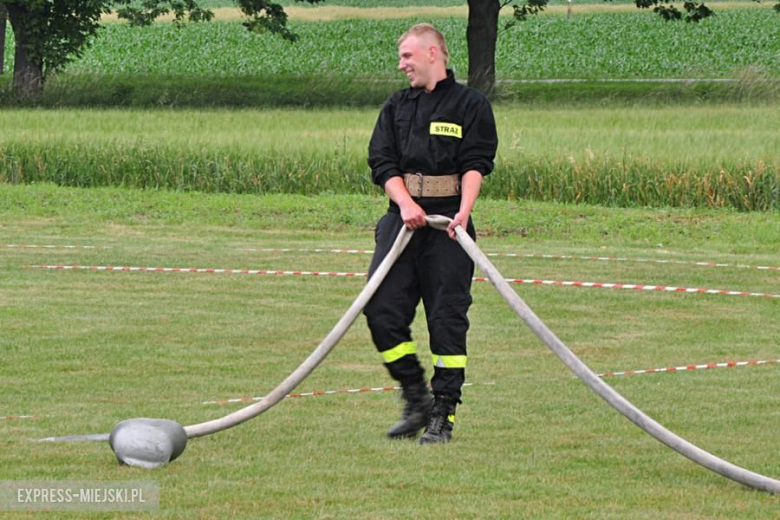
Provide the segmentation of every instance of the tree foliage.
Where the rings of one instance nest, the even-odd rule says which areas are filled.
[[[526,21],[529,16],[536,15],[544,11],[548,3],[548,0],[528,0],[521,5],[513,5],[514,21]],[[515,22],[510,22],[509,25],[510,26]]]
[[[698,22],[705,18],[714,15],[714,12],[710,9],[702,2],[698,2],[687,0],[683,1],[683,8],[686,14],[685,15],[677,9],[672,0],[634,0],[638,8],[647,9],[652,8],[654,12],[667,21],[678,20],[685,19],[686,22]]]
[[[634,0],[637,7],[641,9],[651,9],[666,21],[684,20],[688,22],[698,22],[715,14],[703,1],[689,0],[683,0],[684,15],[674,4],[674,0]],[[513,21],[509,22],[508,27],[519,21],[526,21],[529,17],[543,12],[550,0],[525,0],[522,5],[513,4],[514,17]],[[776,12],[780,13],[780,0],[773,7]],[[512,0],[506,0],[502,5],[502,7],[510,4]],[[753,0],[760,4],[762,0]]]
[[[213,14],[210,10],[201,8],[194,0],[173,0],[166,2],[155,0],[143,0],[139,2],[134,2],[130,0],[115,0],[114,4],[116,13],[119,18],[128,20],[131,25],[140,26],[149,25],[159,17],[172,12],[174,16],[174,24],[181,24],[186,19],[194,22],[209,21],[213,18]]]
[[[8,13],[16,41],[16,56],[22,58],[22,64],[30,64],[40,69],[40,76],[44,77],[47,73],[60,67],[72,59],[79,56],[88,39],[95,34],[101,16],[109,10],[106,4],[103,0],[18,0],[9,2],[3,1]]]
[[[210,21],[213,17],[213,12],[200,6],[196,0],[143,0],[139,2],[135,0],[115,0],[115,5],[120,6],[116,11],[119,17],[127,20],[133,25],[141,26],[150,24],[160,16],[173,13],[175,23],[179,24],[187,20],[195,22],[204,21]],[[248,19],[242,23],[251,32],[270,32],[278,35],[290,41],[295,41],[297,37],[287,26],[287,15],[281,5],[269,0],[235,0],[237,6]],[[305,2],[311,4],[319,3],[324,0],[295,0],[299,2]]]
[[[697,22],[715,14],[704,3],[691,0],[684,0],[682,5],[686,13],[684,16],[677,8],[674,4],[674,0],[635,0],[635,4],[638,8],[643,9],[653,8],[653,11],[667,21],[679,20],[684,19],[688,22]],[[547,6],[550,0],[526,0],[522,5],[513,5],[514,16],[514,20],[507,25],[512,26],[516,21],[526,21],[528,17],[541,13]]]
[[[174,14],[174,23],[209,21],[213,18],[213,12],[200,6],[198,0],[0,0],[0,5],[6,6],[16,42],[13,87],[15,92],[22,97],[35,97],[40,93],[46,77],[80,55],[97,32],[102,16],[114,9],[119,17],[139,26],[151,24],[159,17],[170,13]],[[297,36],[287,28],[287,17],[282,6],[270,0],[236,0],[236,4],[248,19],[243,23],[248,30],[255,32],[269,31],[293,42]],[[314,4],[323,0],[295,0]]]

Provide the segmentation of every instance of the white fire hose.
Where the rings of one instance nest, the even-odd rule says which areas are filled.
[[[459,243],[520,318],[558,357],[576,376],[610,405],[643,430],[675,451],[714,472],[753,488],[773,493],[780,493],[780,481],[744,469],[719,458],[701,449],[678,436],[645,414],[600,378],[561,341],[511,288],[506,281],[468,235],[460,226],[455,228]],[[446,229],[449,219],[435,216],[427,218],[429,225],[438,229]]]
[[[258,402],[218,419],[184,427],[174,421],[163,419],[131,419],[118,423],[110,434],[82,435],[41,439],[50,442],[73,441],[109,441],[120,462],[148,468],[162,466],[173,460],[183,452],[188,439],[208,435],[236,426],[257,416],[274,406],[296,387],[323,361],[348,330],[380,285],[392,266],[408,244],[414,232],[403,226],[392,247],[357,298],[331,331],[301,365],[273,390]],[[455,228],[457,241],[525,324],[540,338],[577,377],[609,404],[641,429],[680,454],[716,473],[752,488],[776,494],[780,492],[780,481],[749,471],[710,454],[678,436],[645,414],[601,379],[556,336],[514,291],[461,226]],[[425,217],[431,227],[445,231],[452,219],[437,215]]]

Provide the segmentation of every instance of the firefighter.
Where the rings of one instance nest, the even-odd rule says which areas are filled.
[[[406,74],[411,87],[396,92],[386,102],[378,118],[369,144],[368,159],[373,182],[382,187],[389,198],[388,212],[378,222],[375,232],[376,247],[369,270],[370,277],[389,250],[402,225],[416,233],[364,311],[371,336],[391,376],[401,384],[404,404],[401,420],[386,433],[391,438],[415,438],[424,427],[425,431],[417,441],[421,444],[450,442],[454,424],[456,405],[460,404],[467,360],[466,340],[474,264],[456,241],[454,228],[460,224],[475,239],[475,231],[470,215],[480,190],[483,178],[493,170],[498,141],[492,108],[485,95],[458,83],[448,66],[448,52],[444,36],[430,24],[417,24],[398,39],[399,70]],[[433,368],[430,392],[417,354],[417,346],[412,338],[411,325],[420,299],[424,306],[429,334]],[[439,214],[453,219],[446,233],[427,227],[425,216]]]

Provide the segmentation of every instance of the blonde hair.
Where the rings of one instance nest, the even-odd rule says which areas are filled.
[[[432,25],[427,23],[420,23],[413,26],[400,36],[397,42],[398,47],[402,44],[404,40],[411,36],[421,37],[426,36],[432,36],[440,50],[444,58],[445,64],[448,64],[449,59],[449,55],[445,39],[442,33]]]

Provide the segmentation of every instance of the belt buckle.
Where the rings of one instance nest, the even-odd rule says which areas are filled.
[[[412,197],[422,197],[423,191],[423,174],[418,172],[413,174],[409,174],[406,177],[406,187],[408,191]]]

